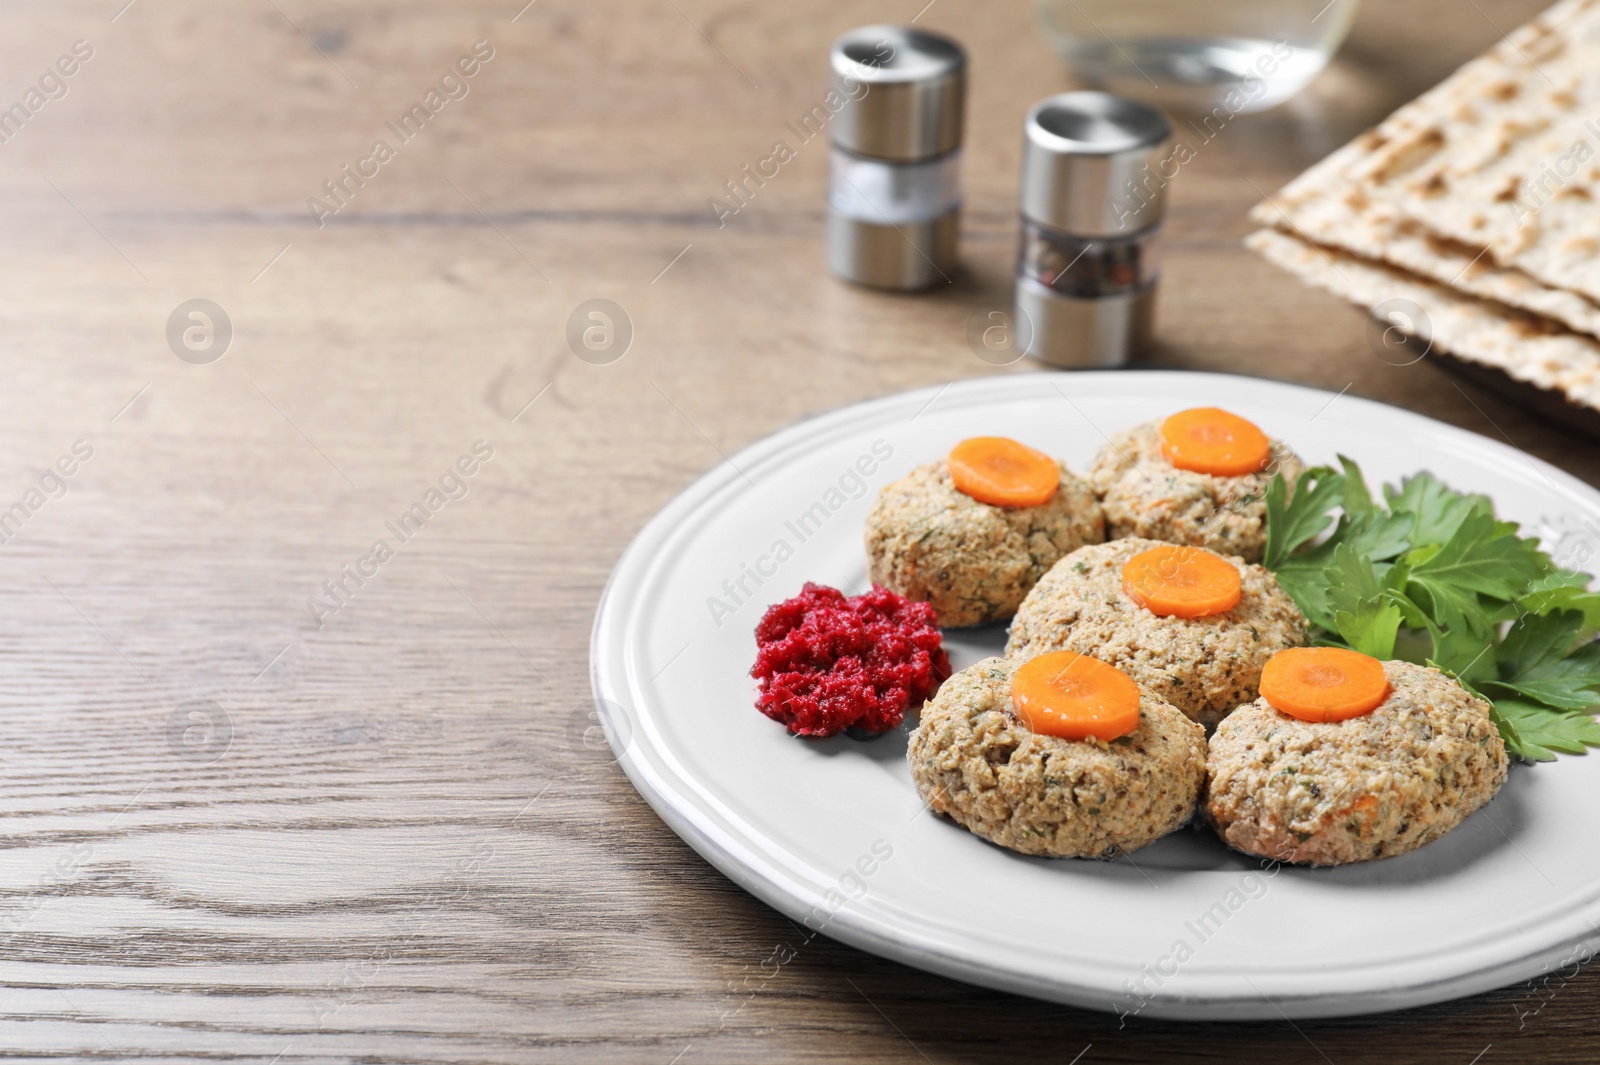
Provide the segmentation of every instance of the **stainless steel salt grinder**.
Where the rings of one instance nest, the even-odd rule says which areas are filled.
[[[1159,267],[1157,241],[1165,204],[1166,173],[1160,161],[1173,136],[1170,122],[1158,109],[1103,92],[1081,91],[1052,96],[1037,103],[1026,116],[1021,199],[1022,232],[1015,291],[1015,334],[1026,353],[1054,365],[1071,368],[1118,366],[1147,343],[1151,333]]]
[[[828,194],[828,262],[835,275],[860,284],[896,290],[915,290],[950,281],[957,261],[961,191],[959,172],[966,85],[966,56],[960,45],[946,37],[909,27],[874,24],[841,35],[830,50],[835,91],[843,102],[833,117]]]

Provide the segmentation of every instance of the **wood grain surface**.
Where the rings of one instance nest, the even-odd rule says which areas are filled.
[[[624,0],[17,0],[0,5],[0,103],[50,90],[0,147],[0,515],[23,504],[0,548],[0,929],[0,1053],[14,1059],[263,1062],[909,1062],[1376,1061],[1449,1063],[1594,1060],[1600,980],[1593,972],[1428,1009],[1336,1022],[1203,1025],[1117,1019],[976,989],[812,938],[717,874],[673,835],[591,743],[586,640],[603,581],[632,534],[686,483],[739,447],[798,419],[867,397],[994,372],[967,347],[966,320],[1008,300],[1021,115],[1034,99],[1069,85],[1022,1],[937,0],[919,22],[958,35],[972,53],[963,274],[949,288],[915,299],[862,292],[828,279],[820,263],[825,146],[811,142],[721,228],[706,203],[820,97],[827,44],[849,26],[918,16],[910,2]],[[1595,450],[1428,363],[1393,367],[1372,355],[1362,315],[1279,274],[1239,248],[1248,205],[1534,13],[1539,0],[1369,3],[1337,63],[1304,95],[1269,114],[1234,118],[1173,186],[1157,364],[1258,374],[1386,400],[1504,440],[1595,481]],[[627,355],[604,366],[578,359],[565,340],[574,307],[600,297],[624,307],[634,332]],[[223,309],[233,334],[221,358],[185,362],[168,342],[168,318],[201,297]],[[480,42],[481,58],[409,141],[389,130]],[[340,178],[347,202],[319,219],[307,202]],[[49,74],[80,40],[93,53],[59,81]],[[406,538],[387,531],[409,512],[427,520]]]

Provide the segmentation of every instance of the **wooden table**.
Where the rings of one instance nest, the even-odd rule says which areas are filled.
[[[72,0],[7,4],[0,14],[0,96],[19,99],[81,41],[89,52],[0,146],[0,336],[5,337],[0,510],[23,503],[3,546],[0,921],[0,1050],[17,1057],[259,1062],[1146,1061],[1592,1061],[1600,981],[1590,970],[1537,996],[1525,986],[1446,1006],[1343,1022],[1205,1026],[1116,1019],[962,986],[818,938],[767,977],[795,927],[712,870],[657,820],[617,770],[586,745],[588,626],[606,574],[634,532],[688,481],[738,448],[797,419],[867,397],[994,372],[965,343],[966,319],[1008,299],[1022,111],[1067,82],[1022,4],[940,0],[920,21],[961,37],[973,56],[963,277],[919,299],[872,294],[831,281],[820,267],[824,146],[811,142],[721,228],[706,203],[818,99],[829,40],[852,24],[912,18],[921,2],[734,4],[706,0],[474,2]],[[1229,122],[1173,186],[1158,364],[1261,374],[1379,398],[1509,441],[1594,481],[1594,450],[1429,365],[1390,367],[1369,351],[1362,315],[1285,277],[1239,249],[1248,204],[1532,15],[1540,0],[1369,4],[1336,67],[1290,106]],[[604,366],[576,359],[564,336],[574,307],[599,297],[624,307],[635,334],[625,357]],[[477,58],[427,107],[426,93],[482,40]],[[425,107],[410,140],[394,132],[415,102]],[[211,300],[211,333],[186,305]]]

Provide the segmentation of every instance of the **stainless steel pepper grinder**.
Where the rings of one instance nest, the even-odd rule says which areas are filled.
[[[959,171],[966,83],[966,55],[959,45],[946,37],[909,27],[877,25],[851,30],[836,41],[830,53],[836,88],[844,102],[832,121],[827,238],[829,267],[840,277],[866,286],[913,291],[952,280],[957,260],[961,191]]]
[[[1021,193],[1022,232],[1015,289],[1016,330],[1026,353],[1054,365],[1069,368],[1119,366],[1148,342],[1152,331],[1159,268],[1158,241],[1168,179],[1161,157],[1173,137],[1170,122],[1160,111],[1134,101],[1101,92],[1081,91],[1052,96],[1037,103],[1026,116]]]

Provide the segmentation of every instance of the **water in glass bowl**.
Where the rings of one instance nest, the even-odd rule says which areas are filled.
[[[1232,113],[1259,111],[1293,96],[1321,71],[1347,34],[1360,0],[1036,0],[1042,23],[1077,78],[1091,86],[1181,111],[1207,112],[1222,106]]]

